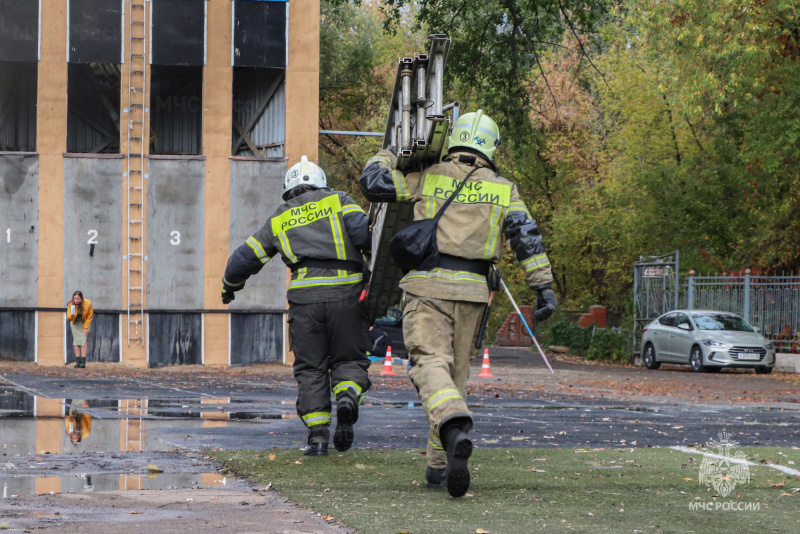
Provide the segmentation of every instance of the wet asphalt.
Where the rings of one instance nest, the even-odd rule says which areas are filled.
[[[474,438],[476,447],[640,447],[704,445],[725,429],[743,446],[800,446],[800,390],[795,399],[780,398],[772,402],[712,402],[681,398],[605,394],[602,399],[547,390],[547,382],[586,371],[581,364],[556,363],[554,377],[526,351],[499,349],[493,358],[495,379],[471,378],[468,401],[475,418]],[[115,377],[74,379],[41,376],[35,373],[7,374],[0,381],[0,426],[34,424],[33,398],[63,399],[66,411],[74,400],[86,400],[96,428],[133,418],[147,421],[144,441],[148,450],[172,450],[300,448],[305,445],[305,428],[296,416],[294,401],[296,393],[292,379],[249,379],[246,374],[205,384],[179,376],[158,377],[158,381]],[[375,384],[360,411],[355,448],[424,448],[427,438],[427,421],[413,386],[405,376],[386,378],[377,376],[380,366],[372,365]],[[614,375],[629,375],[635,382],[653,372],[635,368],[612,368]],[[683,381],[697,379],[692,373],[659,371],[666,380]],[[743,374],[727,378],[746,389],[748,382],[765,378]],[[499,387],[523,374],[532,380],[511,389]],[[141,406],[133,415],[123,407],[133,402]],[[477,361],[472,374],[476,377],[481,361]],[[402,365],[395,365],[399,375],[404,375]],[[723,375],[707,375],[712,381]],[[87,439],[87,452],[92,450]]]
[[[183,532],[187,529],[223,528],[229,531],[257,531],[265,517],[286,522],[286,531],[342,532],[346,530],[226,472],[203,452],[212,449],[295,449],[300,457],[306,432],[295,411],[296,386],[287,368],[227,370],[218,374],[204,370],[139,372],[112,366],[87,375],[71,369],[51,371],[13,366],[0,370],[0,519],[10,520],[14,528],[47,528],[55,532],[103,532],[130,524],[137,513],[136,529],[142,532]],[[478,378],[481,360],[474,361],[467,399],[476,423],[471,435],[477,448],[607,448],[703,446],[725,431],[741,446],[800,447],[800,382],[793,377],[757,376],[749,372],[698,375],[672,365],[655,372],[633,367],[594,366],[573,362],[553,362],[554,376],[533,353],[522,349],[492,349],[492,378]],[[380,377],[381,363],[370,368],[374,385],[360,410],[354,449],[424,449],[428,433],[425,414],[401,362],[394,366],[397,377]],[[91,417],[91,431],[76,446],[67,432],[67,416],[76,410]],[[250,501],[260,509],[245,517],[234,507]],[[241,526],[248,516],[254,528]]]

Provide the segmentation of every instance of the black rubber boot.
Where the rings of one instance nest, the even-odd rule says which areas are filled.
[[[74,366],[74,368],[81,368],[81,359],[80,357],[76,357],[76,362]]]
[[[432,468],[428,466],[425,471],[426,486],[430,489],[438,490],[443,489],[447,476],[447,472],[446,468]]]
[[[328,452],[328,445],[329,444],[325,443],[318,442],[309,444],[304,450],[304,456],[327,456]]]
[[[345,452],[351,448],[354,438],[354,434],[353,425],[357,422],[358,416],[358,409],[356,404],[346,397],[337,402],[337,424],[333,439],[334,446],[338,452]]]
[[[439,433],[445,450],[447,454],[446,482],[448,493],[453,497],[463,497],[469,489],[470,481],[470,476],[468,464],[468,460],[472,452],[473,445],[467,434],[472,426],[472,420],[467,417],[450,420],[441,428]]]
[[[308,436],[308,445],[304,450],[304,455],[309,456],[327,456],[328,451],[329,429],[329,425],[320,425],[310,428]]]
[[[82,357],[81,359],[80,357],[80,367],[82,368],[86,368],[86,357]]]

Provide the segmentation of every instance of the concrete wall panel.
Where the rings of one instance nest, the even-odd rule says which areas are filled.
[[[283,334],[283,314],[271,314],[231,314],[231,365],[248,365],[256,363],[277,362],[282,362],[284,345]]]
[[[95,313],[90,329],[87,341],[87,362],[120,362],[120,340],[119,315],[115,313]],[[75,357],[72,332],[69,323],[67,323],[66,332],[66,363],[75,363]]]
[[[39,169],[37,156],[2,154],[0,158],[0,271],[3,275],[0,281],[0,306],[17,307],[35,307],[38,303],[38,286],[37,281],[38,259],[38,187]]]
[[[5,415],[11,415],[15,417],[32,417],[34,414],[34,397],[26,392],[7,386],[0,389],[0,411]],[[9,442],[3,441],[4,444]]]
[[[122,158],[64,158],[64,189],[64,296],[62,302],[66,305],[75,290],[81,290],[86,298],[91,300],[95,309],[120,309],[122,289],[118,283],[122,274],[122,256],[126,249],[121,239],[122,215]]]
[[[283,182],[287,169],[286,162],[249,161],[235,160],[231,162],[230,203],[230,253],[244,243],[246,239],[259,229],[282,202]],[[245,289],[237,293],[236,300],[230,305],[230,309],[286,309],[286,265],[276,256],[257,275],[248,280]]]
[[[204,160],[151,159],[149,163],[149,175],[147,197],[147,307],[151,309],[174,309],[178,310],[203,309],[204,235]]]
[[[36,341],[35,336],[35,312],[7,311],[0,311],[0,357],[12,360],[34,362],[36,357],[35,352]]]
[[[191,314],[174,314],[149,314],[148,326],[149,340],[149,367],[160,367],[170,365],[200,365],[202,361],[202,317],[201,313]]]

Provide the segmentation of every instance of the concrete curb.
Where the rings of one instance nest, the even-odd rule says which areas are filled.
[[[800,354],[778,353],[776,356],[776,362],[774,370],[775,372],[786,373],[800,374]]]

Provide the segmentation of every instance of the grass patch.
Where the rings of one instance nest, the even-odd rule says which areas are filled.
[[[626,532],[660,533],[673,532],[712,533],[759,532],[800,533],[800,493],[791,490],[800,486],[800,480],[765,465],[750,467],[751,481],[724,498],[698,482],[702,451],[694,455],[662,448],[658,449],[578,450],[568,449],[477,449],[470,464],[474,480],[467,497],[453,500],[445,492],[426,490],[424,480],[425,456],[418,450],[359,450],[317,458],[304,458],[299,450],[215,451],[209,454],[234,472],[264,485],[269,484],[284,497],[366,534],[474,533],[484,531],[492,534],[540,531],[617,533]],[[750,461],[787,464],[792,459],[800,466],[800,450],[768,448],[742,448]],[[691,509],[692,503],[711,503],[709,511]],[[718,503],[731,503],[739,509],[711,509]],[[748,502],[758,509],[743,509]]]

